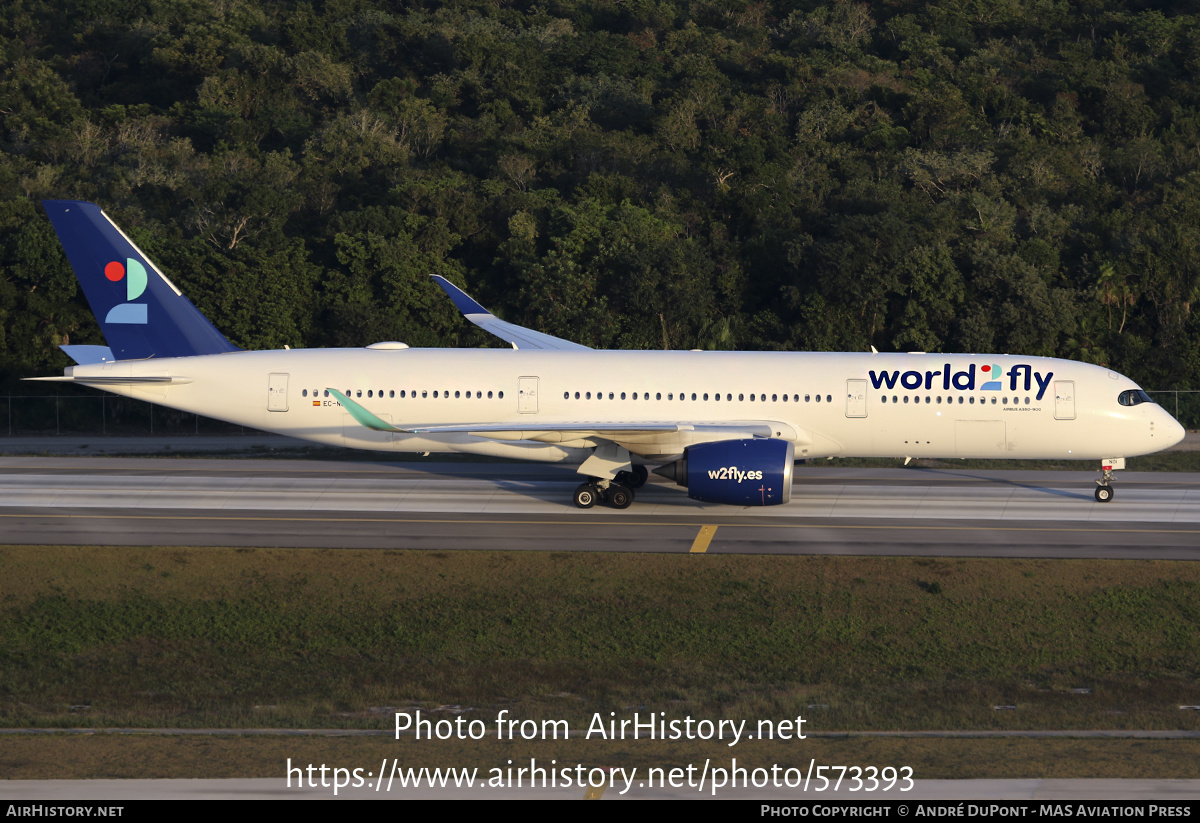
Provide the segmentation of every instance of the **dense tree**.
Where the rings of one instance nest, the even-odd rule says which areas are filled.
[[[101,339],[36,201],[53,196],[101,202],[234,342],[245,346],[360,345],[388,337],[426,346],[489,342],[458,319],[427,276],[444,273],[508,318],[592,345],[642,347],[990,350],[1069,355],[1114,366],[1150,386],[1185,388],[1200,377],[1200,15],[1182,3],[869,0],[635,2],[426,0],[398,5],[377,0],[70,1],[13,0],[0,7],[0,335],[5,380],[62,366],[57,344]]]

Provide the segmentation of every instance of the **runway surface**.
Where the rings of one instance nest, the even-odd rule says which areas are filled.
[[[494,463],[371,463],[344,461],[0,457],[0,530],[4,543],[473,550],[640,551],[732,553],[1200,559],[1200,474],[1120,473],[1114,502],[1099,505],[1093,498],[1095,473],[798,467],[790,504],[757,509],[702,504],[688,499],[684,490],[658,477],[638,492],[632,508],[578,510],[569,499],[580,478],[570,468]]]

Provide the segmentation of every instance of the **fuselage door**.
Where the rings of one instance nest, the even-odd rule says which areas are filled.
[[[1056,381],[1054,385],[1055,397],[1055,419],[1076,419],[1074,389],[1074,381]]]
[[[847,379],[846,384],[847,399],[846,404],[846,418],[867,418],[866,391],[867,380],[857,379]]]
[[[287,388],[289,375],[285,373],[271,373],[269,377],[268,398],[268,410],[274,412],[288,412]]]
[[[519,377],[518,408],[518,413],[538,413],[538,386],[539,378],[535,377]]]

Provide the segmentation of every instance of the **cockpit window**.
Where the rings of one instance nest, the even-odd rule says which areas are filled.
[[[1124,406],[1135,406],[1143,403],[1154,402],[1145,391],[1138,389],[1123,391],[1118,397],[1118,402]]]

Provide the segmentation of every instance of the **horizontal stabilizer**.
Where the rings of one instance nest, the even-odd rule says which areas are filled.
[[[510,344],[517,349],[556,350],[590,350],[589,347],[539,332],[501,320],[487,310],[456,286],[442,276],[432,275],[433,279],[448,294],[455,305],[468,321]]]
[[[79,365],[88,365],[114,362],[115,358],[110,348],[106,346],[90,345],[60,345],[60,349]]]
[[[189,377],[155,376],[68,376],[23,378],[24,381],[37,382],[55,382],[74,383],[99,387],[129,385],[178,385],[192,383],[194,379]]]

